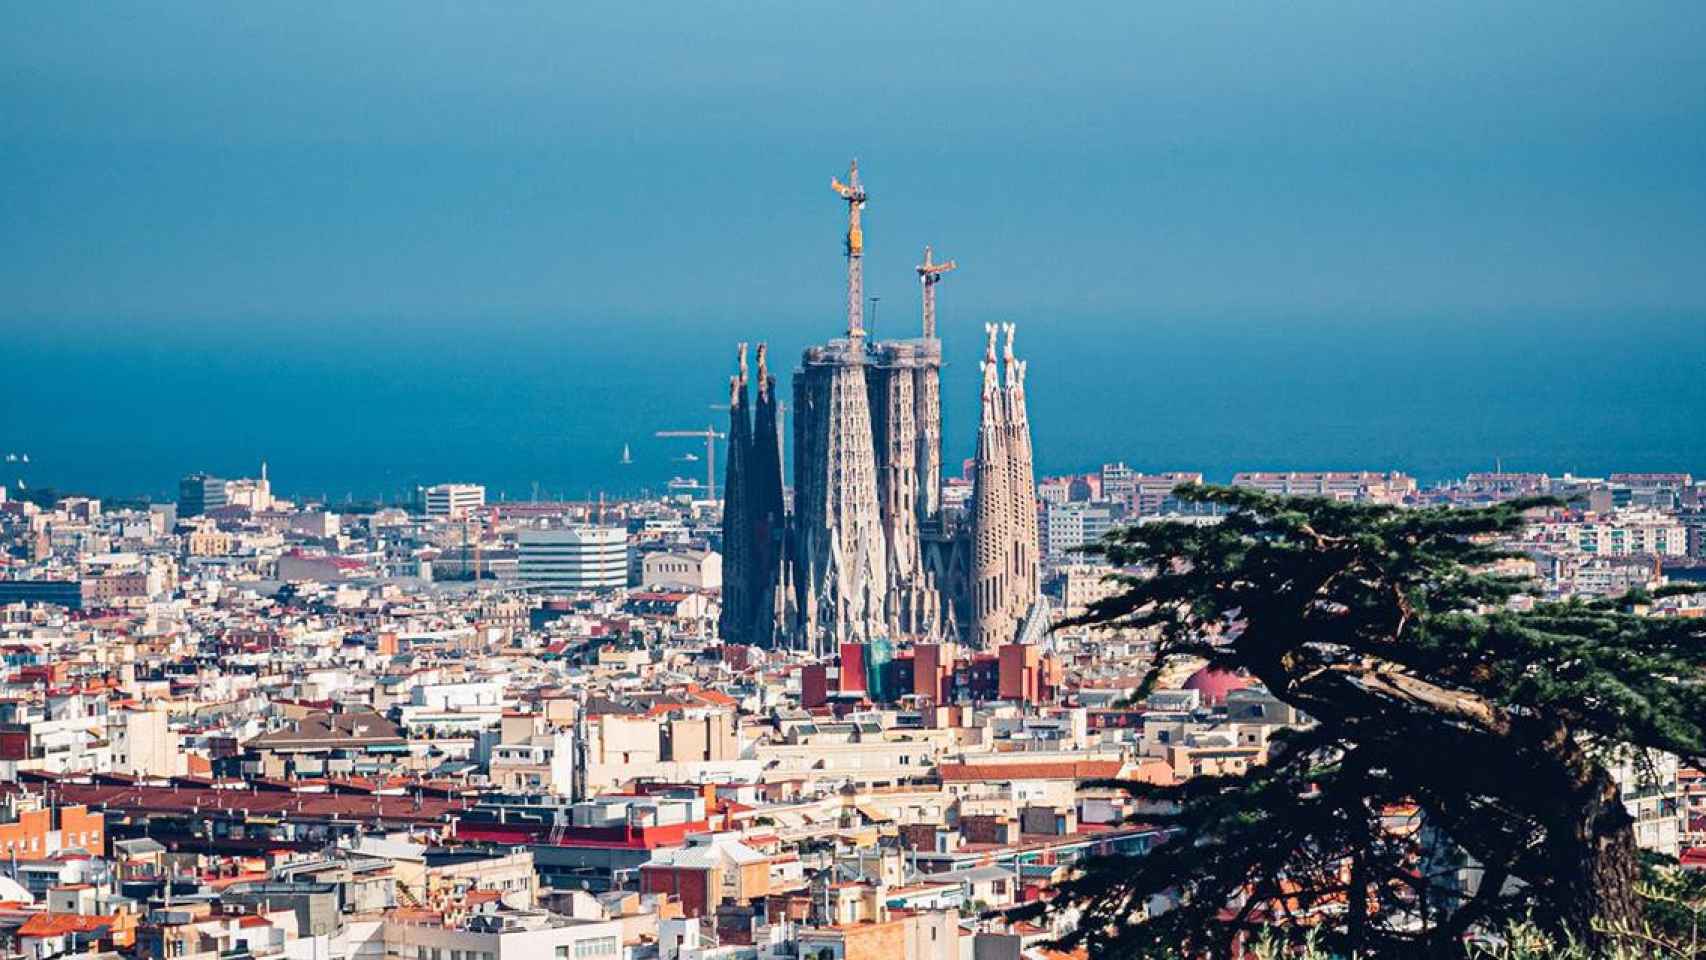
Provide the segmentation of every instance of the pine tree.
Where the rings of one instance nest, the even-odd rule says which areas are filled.
[[[1464,936],[1521,921],[1596,946],[1644,922],[1637,886],[1642,874],[1630,817],[1606,763],[1620,751],[1666,751],[1697,762],[1706,752],[1706,623],[1641,615],[1613,603],[1509,603],[1533,586],[1495,572],[1500,538],[1520,529],[1525,511],[1553,504],[1535,499],[1480,509],[1412,509],[1273,496],[1237,488],[1180,488],[1178,498],[1227,510],[1219,525],[1156,523],[1120,529],[1091,551],[1120,570],[1121,592],[1094,605],[1079,623],[1151,631],[1157,648],[1145,691],[1164,667],[1183,658],[1202,658],[1214,669],[1243,672],[1313,721],[1275,737],[1268,762],[1240,776],[1198,776],[1172,786],[1119,783],[1156,812],[1143,819],[1172,831],[1171,839],[1144,856],[1091,860],[1046,908],[1081,910],[1081,921],[1066,942],[1090,947],[1091,956],[1218,956],[1259,930],[1314,930],[1319,942],[1341,953],[1383,957],[1460,955]],[[1480,877],[1467,892],[1457,878]]]

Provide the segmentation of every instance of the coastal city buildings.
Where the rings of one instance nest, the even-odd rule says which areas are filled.
[[[1392,506],[1476,506],[1534,497],[1495,571],[1531,581],[1514,603],[1649,593],[1628,605],[1649,617],[1706,617],[1706,485],[1683,473],[1564,474],[1488,472],[1428,485],[1398,471],[1251,471],[1217,479],[1189,469],[1141,470],[1122,458],[1038,477],[1027,393],[1030,383],[1013,324],[984,326],[975,445],[945,451],[939,374],[952,341],[937,338],[935,285],[952,265],[923,257],[921,337],[876,341],[863,323],[863,189],[856,172],[835,187],[848,205],[847,335],[805,350],[792,382],[790,431],[766,346],[736,348],[723,483],[620,499],[490,501],[475,482],[425,486],[407,504],[345,503],[275,492],[267,464],[251,480],[185,475],[173,503],[122,503],[18,489],[0,508],[0,956],[35,957],[525,960],[1053,960],[1048,943],[1077,920],[1014,921],[1002,911],[1046,898],[1086,858],[1146,855],[1171,833],[1111,779],[1167,784],[1259,770],[1288,730],[1314,722],[1245,676],[1186,661],[1141,687],[1156,654],[1154,633],[1067,623],[1148,570],[1108,566],[1080,550],[1128,524],[1222,522],[1216,507],[1182,501],[1176,490],[1228,479],[1238,488]],[[1673,757],[1621,758],[1612,772],[1642,848],[1706,867],[1706,775]]]
[[[1043,897],[1085,856],[1143,853],[1166,839],[1122,792],[1093,785],[1114,777],[1162,783],[1246,772],[1264,762],[1277,731],[1310,721],[1244,677],[1187,665],[1133,701],[1154,639],[1115,630],[1042,629],[1109,596],[1117,573],[1072,550],[1125,523],[1218,521],[1146,484],[1208,482],[1192,471],[1145,474],[1116,461],[1075,474],[1029,478],[1020,436],[1025,371],[1000,329],[985,331],[983,407],[967,503],[936,508],[945,528],[992,559],[967,570],[986,593],[962,633],[910,636],[900,631],[818,647],[727,636],[731,510],[776,551],[744,554],[787,571],[789,539],[769,533],[790,490],[735,480],[781,467],[756,441],[776,434],[771,410],[758,414],[720,503],[683,494],[601,502],[503,502],[459,512],[367,504],[342,508],[252,489],[202,512],[30,495],[0,503],[0,894],[0,945],[35,957],[93,950],[126,957],[548,956],[646,958],[849,956],[957,960],[965,954],[1032,956],[1061,927],[1010,922],[999,911]],[[1534,578],[1531,597],[1603,596],[1706,579],[1699,543],[1703,489],[1688,476],[1479,475],[1428,486],[1388,472],[1241,475],[1341,499],[1409,506],[1493,503],[1544,491],[1561,502],[1532,510],[1500,571]],[[1614,770],[1642,847],[1695,862],[1706,845],[1706,779],[1674,757],[1643,758]],[[1648,616],[1706,617],[1706,584],[1643,605]],[[1028,546],[1041,599],[1028,610],[998,602],[1024,580]],[[749,372],[773,387],[765,357]]]

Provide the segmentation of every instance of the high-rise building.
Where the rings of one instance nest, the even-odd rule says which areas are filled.
[[[1043,545],[1046,558],[1053,563],[1073,560],[1072,551],[1098,540],[1113,528],[1115,521],[1114,508],[1106,502],[1081,502],[1051,503],[1046,506]]]
[[[1123,462],[1103,464],[1100,471],[1102,498],[1127,506],[1133,499],[1136,488],[1136,479],[1139,475]]]
[[[620,528],[587,526],[564,529],[524,530],[519,537],[518,577],[525,585],[576,590],[598,590],[620,588],[628,583],[628,548],[626,531]]]
[[[226,481],[201,473],[194,473],[180,479],[178,501],[178,514],[180,518],[197,516],[228,506]]]
[[[484,507],[486,492],[482,485],[461,483],[445,483],[424,488],[421,495],[422,508],[428,516],[460,519]]]

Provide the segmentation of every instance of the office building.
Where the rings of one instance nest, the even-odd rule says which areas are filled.
[[[183,518],[198,516],[228,506],[227,481],[201,473],[194,473],[180,479],[178,501],[178,517]]]
[[[1043,547],[1047,559],[1052,562],[1072,561],[1075,549],[1095,542],[1112,529],[1117,521],[1114,508],[1106,502],[1071,502],[1047,505],[1044,522]]]
[[[519,536],[519,578],[525,585],[576,590],[598,590],[626,587],[628,568],[628,549],[626,532],[622,528],[589,526],[564,529],[525,530]]]
[[[447,483],[425,488],[422,492],[422,507],[427,516],[461,519],[485,506],[486,490],[481,484]]]

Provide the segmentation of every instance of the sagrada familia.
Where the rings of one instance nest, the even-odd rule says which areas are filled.
[[[1037,506],[1025,396],[1025,364],[1013,356],[1014,325],[988,326],[972,507],[967,516],[947,516],[942,507],[941,343],[935,331],[935,286],[954,263],[934,263],[928,248],[918,271],[923,289],[923,331],[916,339],[874,341],[864,334],[861,213],[868,198],[854,164],[847,182],[831,181],[848,206],[847,336],[805,350],[792,382],[793,477],[791,510],[783,479],[782,410],[764,344],[756,348],[756,377],[749,377],[746,343],[739,346],[737,374],[732,378],[723,524],[724,580],[720,633],[729,642],[833,652],[846,642],[960,642],[987,649],[1012,641],[1040,598]],[[1002,355],[996,355],[998,333],[1006,334]]]

